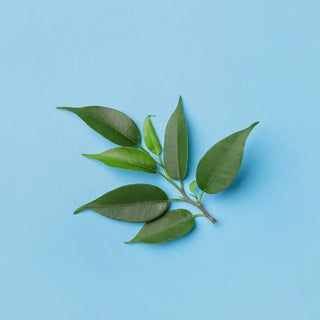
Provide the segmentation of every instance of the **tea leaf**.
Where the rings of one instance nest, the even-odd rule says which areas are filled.
[[[188,157],[188,136],[187,127],[184,115],[182,108],[182,101],[180,95],[179,100],[177,107],[171,116],[167,124],[165,133],[164,154],[164,160],[166,168],[171,178],[177,180],[181,180],[185,177],[187,169]]]
[[[94,130],[100,134],[107,139],[116,144],[123,146],[134,146],[139,144],[141,139],[140,133],[138,128],[134,121],[125,114],[117,110],[110,108],[98,106],[90,106],[88,107],[77,108],[65,107],[60,107],[56,108],[70,111],[76,114]]]
[[[73,213],[76,214],[84,210],[89,209],[94,211],[102,215],[112,219],[130,222],[146,222],[151,221],[161,216],[168,210],[169,204],[168,198],[164,191],[155,186],[147,184],[134,184],[130,185],[127,185],[113,190],[105,194],[97,199],[82,206]]]
[[[191,182],[189,186],[190,191],[194,194],[195,194],[196,186],[196,181],[195,180]]]
[[[141,151],[137,149],[126,147],[118,147],[106,151],[102,153],[98,154],[82,154],[86,157],[98,160],[111,167],[121,168],[123,169],[135,171],[141,171],[149,173],[157,173],[157,165],[154,159],[150,155],[145,152]]]
[[[149,150],[153,153],[157,155],[159,155],[161,153],[162,149],[158,139],[153,125],[150,119],[150,117],[153,115],[150,115],[145,118],[143,126],[143,135],[144,141]]]
[[[190,231],[194,226],[194,219],[190,212],[184,209],[178,209],[176,210],[169,211],[156,220],[149,222],[145,224],[134,238],[126,243],[132,243],[139,242],[153,244],[165,242],[182,236]]]
[[[242,160],[245,143],[248,136],[251,131],[259,122],[252,123],[252,125],[245,129],[237,132],[220,141],[208,150],[204,156],[203,156],[198,165],[196,175],[196,180],[199,188],[207,193],[213,194],[221,191],[228,187],[234,180],[240,168]]]

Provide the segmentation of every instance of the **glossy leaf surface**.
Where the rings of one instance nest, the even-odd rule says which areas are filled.
[[[150,119],[151,115],[150,115],[145,118],[143,126],[143,136],[145,144],[149,150],[153,153],[158,155],[159,154],[161,153],[162,149],[157,136],[153,125]]]
[[[142,242],[152,244],[160,243],[175,239],[182,236],[190,231],[194,226],[194,219],[189,211],[182,209],[175,210],[169,211],[159,218],[153,221],[146,223],[132,240],[125,243]]]
[[[242,160],[245,143],[248,136],[251,131],[259,122],[252,123],[252,125],[245,129],[237,132],[220,141],[208,150],[204,156],[203,156],[198,165],[196,175],[196,180],[199,188],[207,193],[213,194],[221,191],[228,187],[234,180],[240,168]]]
[[[105,194],[97,199],[82,206],[73,213],[76,214],[84,210],[89,209],[94,211],[102,215],[112,219],[130,222],[146,222],[151,221],[161,216],[168,210],[169,204],[168,198],[164,191],[155,186],[147,184],[135,184],[131,185],[127,185],[113,190]]]
[[[98,154],[82,154],[86,157],[98,160],[111,167],[121,168],[123,169],[135,171],[141,171],[149,173],[157,173],[157,165],[154,159],[150,155],[143,151],[136,149],[128,147],[118,147],[106,151],[102,153]]]
[[[164,160],[166,168],[171,178],[178,180],[182,180],[185,176],[187,171],[188,157],[188,135],[186,122],[182,108],[182,101],[180,96],[179,101],[177,107],[171,116],[167,124],[165,133],[164,154]]]
[[[123,146],[134,146],[140,143],[141,138],[139,130],[137,126],[134,121],[125,114],[117,110],[111,108],[98,106],[90,106],[86,107],[77,108],[65,107],[58,107],[58,109],[68,110],[76,114],[94,130],[100,134],[107,139],[116,144]]]

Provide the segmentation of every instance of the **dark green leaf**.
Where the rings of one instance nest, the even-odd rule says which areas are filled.
[[[143,128],[143,135],[144,141],[149,150],[155,154],[157,154],[157,155],[161,153],[162,149],[158,139],[153,125],[150,119],[151,115],[148,115],[144,121]]]
[[[181,180],[185,177],[187,169],[188,157],[188,136],[187,127],[182,107],[181,95],[179,101],[177,107],[171,116],[168,122],[165,133],[164,154],[164,160],[166,168],[171,178],[177,180]]]
[[[175,210],[169,211],[156,220],[149,222],[145,224],[134,238],[126,243],[142,242],[145,243],[153,244],[165,242],[182,236],[187,233],[193,228],[194,224],[194,219],[189,211],[182,209]]]
[[[98,154],[82,154],[87,157],[98,160],[111,167],[121,168],[124,169],[136,171],[141,171],[151,173],[157,173],[157,165],[154,159],[150,155],[143,151],[137,149],[126,147],[118,147],[106,151],[102,153]]]
[[[130,222],[146,222],[154,220],[164,214],[168,210],[169,204],[167,195],[159,188],[155,186],[146,184],[133,184],[131,185],[127,185],[113,190],[107,193],[95,200],[87,204],[82,206],[75,211],[74,214],[78,213],[84,210],[89,209],[112,219]]]
[[[110,108],[98,106],[90,106],[88,107],[77,108],[63,107],[58,107],[58,109],[68,110],[76,114],[94,130],[100,134],[107,139],[111,141],[116,144],[123,146],[134,146],[139,144],[141,139],[140,133],[138,128],[134,121],[125,114],[117,110]]]
[[[251,131],[259,122],[252,123],[252,125],[245,129],[237,132],[220,141],[208,150],[199,163],[197,168],[196,177],[197,183],[200,189],[211,194],[217,193],[223,190],[229,186],[235,178],[240,168],[242,160],[245,143],[248,136]]]
[[[191,182],[189,186],[190,191],[193,193],[195,193],[196,187],[196,181],[195,180]]]

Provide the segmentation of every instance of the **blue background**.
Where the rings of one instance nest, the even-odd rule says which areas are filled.
[[[0,15],[1,156],[0,161],[1,213],[0,236],[0,319],[206,319],[237,320],[320,319],[319,300],[320,283],[319,146],[320,95],[319,90],[320,22],[318,1],[248,1],[121,1],[117,0],[65,1],[19,1],[3,2]],[[157,114],[154,122],[162,142],[166,122],[176,105],[180,93],[182,97],[190,134],[190,163],[187,183],[193,180],[197,162],[205,151],[218,140],[257,121],[262,121],[249,138],[241,171],[232,186],[220,194],[204,196],[204,204],[220,222],[214,226],[206,218],[197,218],[195,231],[181,239],[157,246],[122,244],[138,231],[139,225],[112,221],[92,212],[72,216],[74,208],[120,185],[131,183],[147,182],[163,187],[172,198],[176,192],[157,176],[113,169],[83,157],[80,153],[99,153],[112,146],[71,113],[55,110],[56,106],[104,105],[120,109],[130,115],[140,126],[146,114]]]

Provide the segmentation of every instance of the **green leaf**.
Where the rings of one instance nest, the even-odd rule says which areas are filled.
[[[188,157],[188,135],[186,122],[182,108],[182,101],[180,95],[179,100],[177,107],[171,116],[167,124],[165,133],[164,154],[164,160],[166,168],[171,178],[177,180],[181,180],[185,177],[187,169]]]
[[[204,156],[203,156],[198,165],[196,175],[196,180],[199,188],[207,193],[213,194],[221,191],[228,187],[234,180],[240,168],[242,160],[245,143],[248,136],[251,131],[259,122],[252,123],[252,125],[245,129],[237,132],[220,141],[208,150]]]
[[[151,116],[152,118],[152,115],[150,115],[145,118],[143,126],[143,135],[144,141],[149,150],[153,153],[158,155],[161,153],[162,149],[158,139],[153,125],[150,119]]]
[[[196,186],[196,181],[195,180],[191,182],[189,186],[190,191],[195,194]]]
[[[134,121],[125,114],[117,110],[110,108],[98,106],[90,106],[88,107],[77,108],[65,107],[60,107],[56,108],[70,111],[76,114],[94,130],[100,134],[107,139],[116,144],[123,146],[134,146],[139,144],[141,139],[140,133],[138,128]]]
[[[130,185],[127,185],[113,190],[105,194],[97,199],[82,206],[73,213],[76,214],[84,210],[89,209],[94,211],[102,215],[112,219],[130,222],[146,222],[151,221],[161,216],[168,210],[169,202],[167,195],[159,188],[155,186],[147,184],[134,184]]]
[[[131,243],[140,242],[144,243],[155,244],[164,242],[175,239],[182,236],[190,231],[194,226],[194,219],[190,212],[184,209],[179,209],[175,210],[169,211],[159,218],[153,221],[149,222],[145,224],[134,238],[126,243]]]
[[[86,157],[98,160],[111,167],[121,168],[123,169],[135,171],[141,171],[149,173],[157,173],[157,165],[154,159],[150,155],[143,151],[137,149],[126,147],[118,147],[106,151],[102,153],[98,154],[82,154]]]

